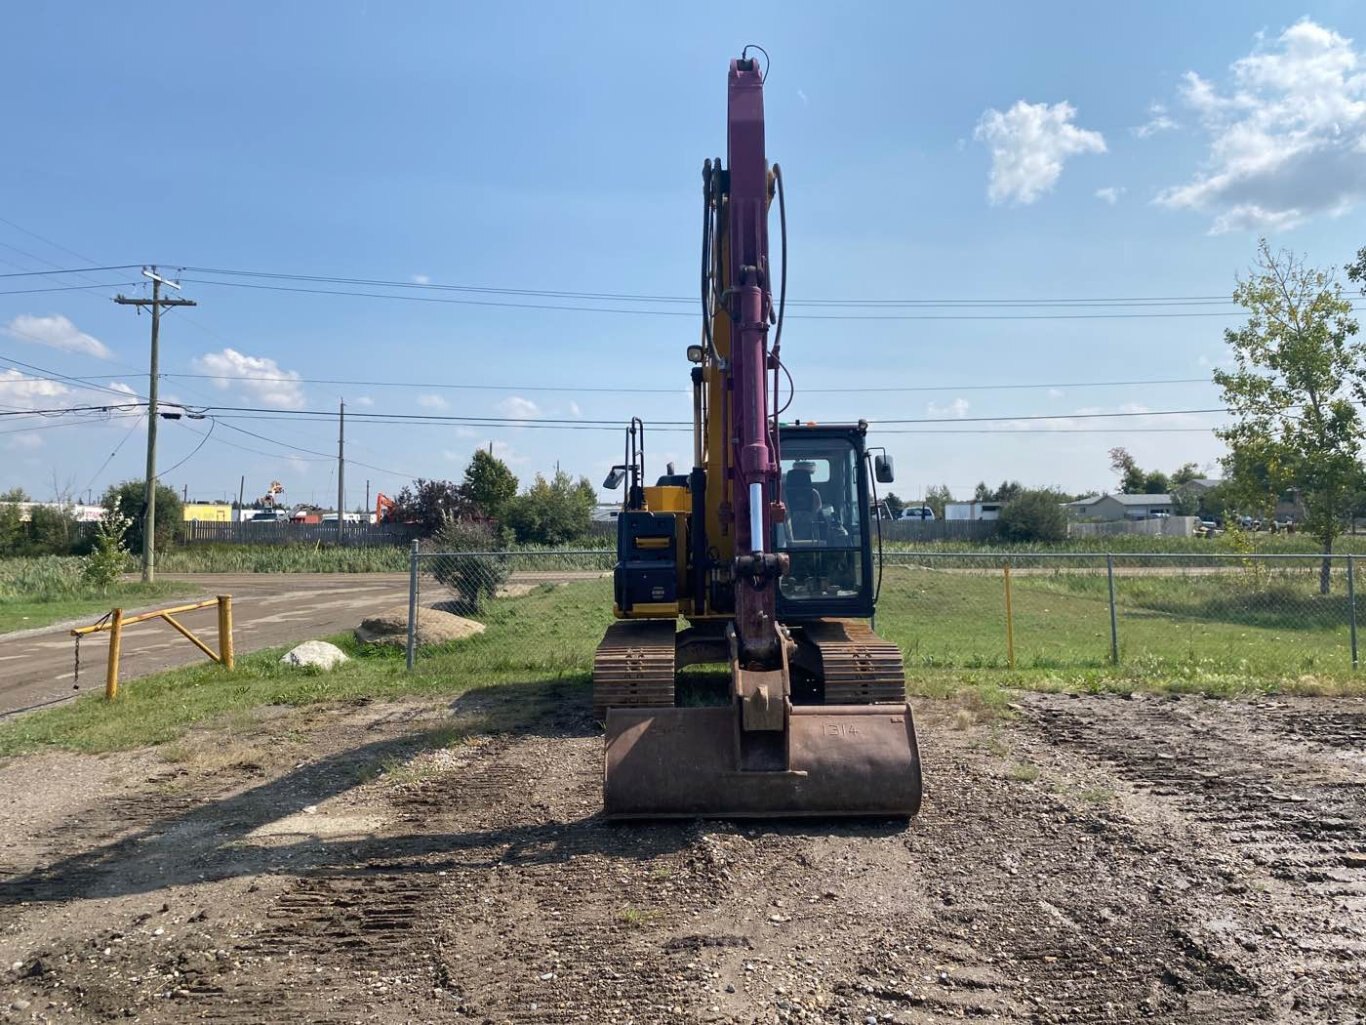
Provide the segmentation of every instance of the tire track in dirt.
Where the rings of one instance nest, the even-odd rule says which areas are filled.
[[[1343,698],[1324,703],[1324,711],[1313,710],[1313,701],[1212,702],[1199,699],[1083,699],[1028,702],[1032,719],[1051,744],[1088,754],[1106,764],[1159,809],[1177,811],[1210,861],[1211,879],[1200,878],[1195,858],[1183,859],[1175,885],[1188,888],[1189,931],[1183,934],[1193,949],[1255,981],[1258,992],[1282,1013],[1312,1015],[1352,1005],[1359,1016],[1366,1006],[1366,804],[1366,711],[1342,711]],[[1231,915],[1201,906],[1214,895],[1225,905],[1234,897],[1240,906]]]

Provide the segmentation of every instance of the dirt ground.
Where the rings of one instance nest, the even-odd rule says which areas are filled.
[[[1366,1014],[1366,699],[1219,701],[1198,698],[1022,696],[1010,721],[982,721],[970,707],[922,701],[916,709],[927,778],[925,812],[911,825],[880,822],[608,825],[597,818],[601,742],[583,688],[566,684],[470,692],[452,706],[410,702],[262,713],[227,732],[198,735],[166,750],[107,756],[39,755],[0,765],[0,1021],[287,1022],[854,1022],[1361,1022]],[[515,702],[534,707],[517,732],[489,735],[487,724],[506,721]]]

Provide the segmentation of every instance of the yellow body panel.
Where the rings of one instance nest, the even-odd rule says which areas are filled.
[[[650,512],[657,513],[671,512],[678,513],[686,513],[691,511],[691,502],[687,488],[674,486],[647,486],[643,488],[646,507]]]

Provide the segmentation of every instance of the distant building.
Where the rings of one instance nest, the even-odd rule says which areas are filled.
[[[1004,503],[992,501],[988,502],[973,502],[946,502],[944,508],[944,519],[959,521],[987,521],[998,520]]]
[[[1146,520],[1172,515],[1173,498],[1166,494],[1116,494],[1098,496],[1064,504],[1069,515],[1078,520],[1098,521]]]
[[[225,503],[190,502],[183,505],[183,521],[188,522],[232,522],[234,518],[234,511],[232,505]]]
[[[16,505],[19,509],[21,521],[28,522],[31,518],[32,509],[43,508],[59,511],[71,516],[76,522],[99,522],[103,517],[105,513],[103,506],[97,505],[50,502],[22,502],[18,503],[5,503],[9,505]]]

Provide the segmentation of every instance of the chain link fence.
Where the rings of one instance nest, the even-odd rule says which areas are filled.
[[[879,633],[902,647],[910,677],[965,670],[1096,670],[1119,665],[1132,671],[1179,677],[1203,674],[1279,678],[1352,672],[1358,666],[1356,582],[1358,556],[1119,553],[888,552],[883,568],[876,624]],[[499,626],[509,644],[557,645],[590,652],[597,638],[558,636],[553,628],[517,629],[516,616],[580,622],[583,610],[610,614],[615,551],[583,549],[503,552],[450,552],[423,550],[414,544],[410,557],[410,613],[428,607]],[[410,668],[418,650],[417,615],[409,615],[408,657]]]
[[[1079,669],[1122,664],[1159,673],[1242,673],[1263,677],[1351,671],[1358,666],[1356,589],[1357,557],[1316,555],[1000,553],[894,553],[887,555],[879,607],[879,630],[904,648],[908,669],[954,668]]]
[[[557,601],[585,600],[601,602],[610,613],[612,595],[610,578],[617,558],[614,549],[548,549],[542,550],[453,552],[425,549],[415,541],[410,550],[407,664],[411,671],[419,644],[418,628],[421,609],[428,608],[483,622],[509,604],[537,593],[550,598],[551,614]],[[570,584],[588,585],[566,591]]]

